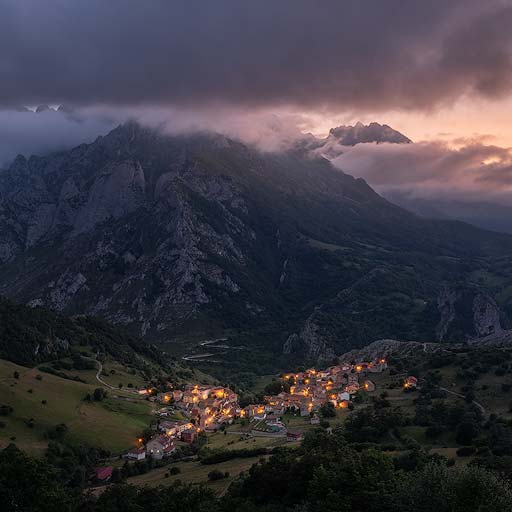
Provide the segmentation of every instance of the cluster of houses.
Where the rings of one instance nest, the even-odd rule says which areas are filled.
[[[312,416],[312,422],[319,421],[314,413],[319,410],[321,406],[328,402],[332,403],[334,407],[343,408],[348,408],[354,395],[361,389],[368,392],[375,392],[375,383],[370,379],[372,373],[380,373],[388,367],[384,358],[374,362],[338,365],[322,370],[310,369],[304,372],[284,374],[282,378],[289,383],[289,392],[284,391],[276,395],[264,396],[264,404],[251,405],[244,410],[249,418],[274,420],[290,410],[303,416]]]
[[[263,427],[254,428],[254,435],[285,435],[292,440],[300,439],[300,434],[289,433],[280,419],[288,411],[304,416],[310,416],[312,424],[319,423],[318,410],[329,401],[336,408],[348,408],[354,395],[361,389],[370,392],[375,391],[375,385],[371,378],[371,373],[380,373],[387,368],[386,359],[382,359],[367,363],[343,364],[330,367],[324,370],[309,369],[304,372],[284,374],[281,379],[288,384],[280,394],[264,396],[264,402],[259,404],[251,404],[244,408],[239,407],[238,395],[228,388],[220,386],[203,386],[187,384],[184,388],[154,395],[150,397],[164,406],[157,413],[159,418],[155,426],[155,435],[144,445],[141,438],[137,447],[131,450],[126,456],[131,459],[140,461],[148,456],[158,460],[171,455],[176,449],[176,440],[192,444],[200,431],[212,432],[218,430],[222,425],[230,424],[237,418],[246,418],[252,421],[264,421]],[[169,415],[177,413],[186,420],[178,421],[166,419]]]
[[[164,406],[158,413],[159,418],[155,426],[157,433],[144,445],[141,438],[137,447],[128,452],[127,457],[133,460],[142,460],[147,457],[159,460],[169,456],[177,449],[176,441],[190,443],[194,442],[199,432],[204,431],[216,431],[224,424],[231,424],[235,418],[244,415],[238,404],[238,395],[228,388],[220,386],[203,386],[188,384],[181,390],[174,390],[164,393],[158,393],[151,398]],[[177,421],[165,419],[171,413],[178,413],[187,420]]]

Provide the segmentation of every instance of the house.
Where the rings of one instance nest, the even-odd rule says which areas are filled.
[[[414,389],[417,387],[418,381],[416,377],[412,376],[409,376],[405,378],[403,386],[407,389]]]
[[[353,382],[345,387],[344,391],[352,395],[353,394],[355,394],[360,388],[359,384],[357,382]]]
[[[130,459],[137,460],[141,460],[145,459],[146,455],[145,449],[144,447],[140,447],[138,448],[133,448],[127,453],[126,457]]]
[[[245,409],[247,417],[251,418],[260,419],[264,419],[265,417],[265,406],[261,404],[249,404]]]
[[[372,392],[375,391],[376,387],[373,381],[369,380],[365,380],[363,386],[364,390],[368,392]]]
[[[183,431],[193,428],[193,423],[186,421],[173,421],[163,420],[165,421],[160,421],[159,426],[159,430],[166,433],[170,437],[179,437]]]
[[[95,480],[102,483],[106,483],[107,482],[111,479],[113,471],[113,467],[112,466],[109,466],[105,467],[100,467],[94,468],[94,474]]]
[[[159,460],[176,450],[172,442],[171,438],[165,435],[161,435],[153,438],[146,444],[146,454],[154,459]]]
[[[303,433],[299,432],[287,432],[287,441],[291,442],[296,441],[302,441],[304,436],[303,437]]]
[[[316,414],[314,414],[311,419],[310,422],[312,425],[316,425],[320,424],[320,419],[318,415]]]
[[[313,406],[312,402],[306,401],[307,402],[302,402],[300,406],[300,416],[303,417],[308,416],[310,413],[313,407]]]
[[[163,458],[168,457],[177,449],[175,445],[173,444],[171,444],[163,448]]]
[[[338,393],[338,400],[341,401],[349,401],[350,399],[350,393],[349,393],[345,391],[343,392]]]
[[[157,393],[156,396],[156,400],[161,403],[165,403],[166,404],[170,402],[172,397],[172,393],[168,392],[164,392],[166,393]]]
[[[195,429],[191,428],[191,429],[184,430],[181,434],[181,440],[185,442],[190,444],[194,442],[197,433]]]

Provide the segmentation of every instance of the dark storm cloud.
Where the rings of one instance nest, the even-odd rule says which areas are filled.
[[[68,149],[84,142],[91,142],[99,135],[107,133],[114,125],[114,120],[98,115],[92,115],[79,118],[51,110],[39,113],[27,112],[18,112],[14,110],[0,110],[0,169],[8,166],[11,160],[18,154],[29,156],[33,154],[42,154],[52,151]]]
[[[209,1],[75,0],[0,0],[0,104],[13,105],[46,102],[80,104],[172,104],[200,106],[226,103],[240,107],[294,105],[306,108],[372,109],[411,108],[427,109],[469,93],[493,97],[506,93],[510,86],[510,58],[512,11],[511,3],[498,0],[325,0],[260,0],[256,1],[224,0]]]

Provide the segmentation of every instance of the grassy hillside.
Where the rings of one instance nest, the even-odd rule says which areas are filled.
[[[71,440],[82,442],[114,452],[120,452],[130,447],[136,437],[151,421],[151,406],[149,402],[130,397],[127,393],[117,393],[120,398],[114,398],[113,394],[100,402],[83,401],[87,394],[91,394],[99,384],[78,382],[41,372],[36,368],[28,368],[0,359],[0,404],[12,407],[13,412],[0,418],[3,426],[0,430],[0,447],[4,447],[13,441],[21,448],[31,453],[41,453],[48,444],[48,434],[56,425],[64,423],[69,429],[67,436]],[[19,373],[19,378],[14,377],[15,372]]]

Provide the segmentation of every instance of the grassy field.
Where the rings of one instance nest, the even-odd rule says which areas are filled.
[[[147,401],[125,398],[108,398],[101,402],[87,402],[83,400],[86,395],[93,392],[98,385],[81,383],[40,372],[36,369],[26,368],[0,359],[0,403],[13,407],[13,413],[0,419],[5,424],[0,430],[0,447],[4,447],[14,439],[19,447],[31,453],[40,453],[47,445],[46,432],[57,424],[64,423],[69,427],[68,438],[107,449],[117,453],[129,448],[136,437],[150,422],[152,405]],[[33,420],[33,428],[27,425],[28,420]],[[14,371],[19,372],[19,379],[14,378]]]
[[[246,436],[228,432],[225,436],[223,432],[216,432],[216,433],[208,435],[208,441],[207,446],[212,449],[222,449],[229,450],[253,448],[282,446],[287,444],[286,437],[252,437],[246,438]],[[232,432],[236,432],[236,424],[228,429]]]
[[[107,383],[115,387],[122,383],[123,388],[128,388],[128,384],[131,384],[133,388],[137,389],[142,387],[146,384],[143,378],[135,370],[127,368],[117,362],[111,361],[104,361],[103,366],[102,379]]]
[[[249,470],[251,466],[259,461],[262,457],[257,456],[248,458],[239,458],[213,465],[204,465],[197,461],[178,462],[169,466],[156,469],[148,473],[128,478],[128,482],[135,485],[146,485],[151,486],[168,485],[177,480],[181,480],[188,483],[197,484],[205,484],[213,489],[220,494],[226,491],[233,480],[243,472]],[[208,473],[214,470],[218,470],[224,472],[229,472],[229,477],[224,479],[211,482],[208,479]],[[180,474],[166,477],[171,467],[178,467],[180,470]]]

